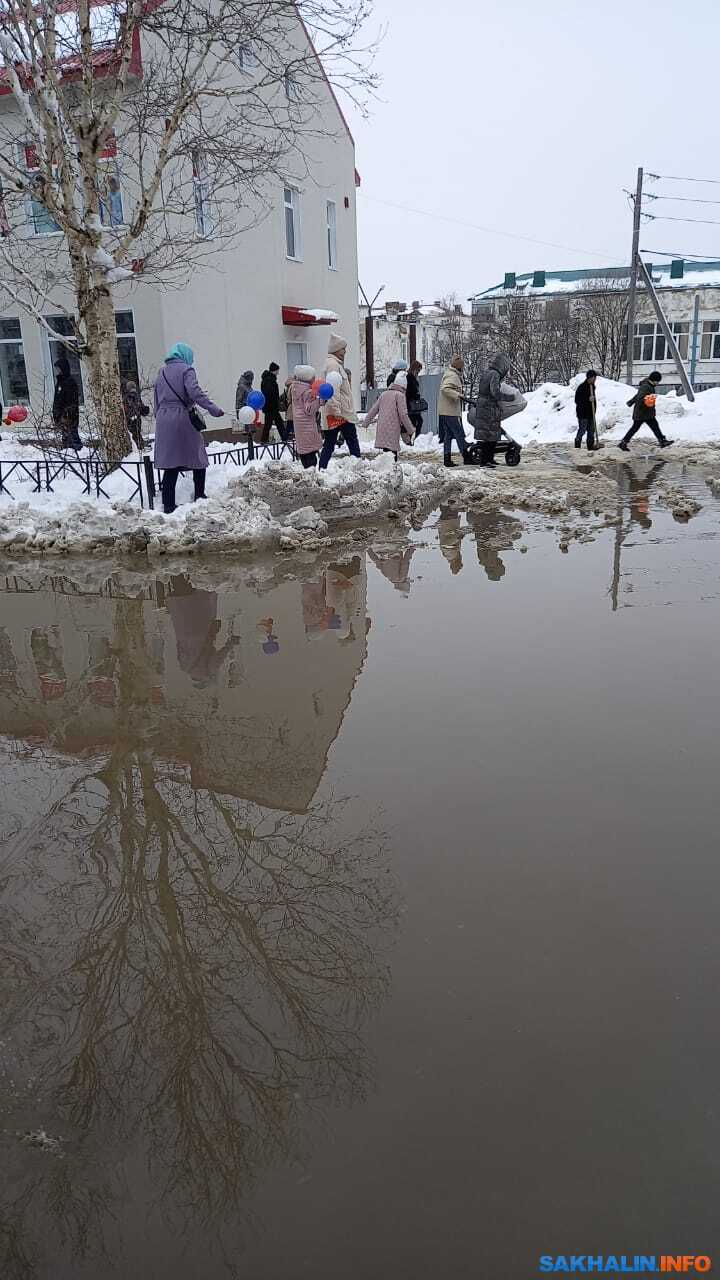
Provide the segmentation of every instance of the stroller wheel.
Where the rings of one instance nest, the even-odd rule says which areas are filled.
[[[506,464],[510,467],[515,467],[519,465],[521,458],[521,447],[515,443],[508,446],[506,453]]]

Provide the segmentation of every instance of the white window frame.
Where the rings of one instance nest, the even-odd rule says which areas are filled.
[[[400,356],[402,360],[407,361],[409,356],[409,343],[407,338],[401,338],[400,343]]]
[[[699,360],[706,361],[720,360],[720,319],[713,317],[703,317],[699,336],[700,340],[699,345],[700,349]],[[706,337],[708,341],[708,347],[710,354],[704,355]]]
[[[139,379],[140,364],[138,355],[136,321],[133,307],[127,306],[122,306],[113,314],[129,314],[132,319],[132,333],[119,333],[117,329],[117,318],[115,325],[115,332],[116,344],[121,339],[133,339],[135,347],[135,360],[138,370]],[[52,340],[46,328],[42,327],[43,340],[43,357],[48,378],[52,387],[55,381],[54,366],[54,359],[50,344]],[[81,408],[84,407],[86,397],[82,372],[82,365],[80,365],[79,375],[80,383]],[[44,317],[51,323],[58,319],[58,315]]]
[[[301,193],[298,188],[285,184],[283,191],[283,212],[286,256],[287,260],[301,262],[303,259],[302,221],[301,212]],[[288,212],[292,212],[293,224],[294,253],[290,253],[290,248],[288,238]]]
[[[338,271],[337,232],[337,204],[335,200],[326,200],[326,209],[327,247],[328,270]]]
[[[103,199],[103,192],[100,188],[98,192],[101,205],[101,221],[104,228],[119,228],[127,226],[125,197],[120,167],[117,155],[116,141],[113,137],[114,154],[100,155],[98,159],[98,170],[109,177],[113,177],[117,180],[119,191],[121,210],[121,218],[119,222],[113,222],[111,215],[106,219],[102,217],[102,206],[111,214],[109,202]]]
[[[38,230],[33,209],[34,204],[40,205],[40,201],[33,199],[32,195],[28,194],[25,201],[26,211],[26,222],[31,238],[57,236],[63,235],[61,229],[55,225],[55,229],[42,229]],[[39,166],[35,169],[29,168],[27,164],[27,148],[37,145],[30,140],[22,140],[18,143],[20,168],[28,177],[35,172],[39,172]],[[50,212],[46,211],[47,218],[51,218]]]
[[[25,383],[28,390],[23,396],[17,398],[12,395],[9,388],[6,389],[2,381],[2,375],[0,370],[0,401],[3,407],[15,403],[29,404],[29,381],[24,349],[24,341],[20,316],[4,316],[3,319],[17,321],[20,332],[18,338],[5,338],[0,335],[0,347],[9,346],[19,347],[25,373]]]
[[[204,157],[201,148],[197,147],[192,150],[191,162],[193,169],[193,185],[195,209],[195,221],[197,236],[202,239],[213,239],[215,232],[215,223],[213,215],[212,201],[209,178]]]
[[[251,74],[256,70],[258,63],[257,55],[255,54],[254,47],[252,40],[241,41],[238,47],[237,56],[237,63],[240,71],[244,74]]]
[[[286,343],[286,355],[288,374],[291,376],[294,370],[297,365],[308,365],[308,343],[301,341]],[[301,359],[296,359],[290,355],[291,348],[299,348],[301,351]]]
[[[658,322],[650,321],[637,322],[634,331],[634,362],[639,363],[664,364],[673,362],[673,356],[664,334]],[[670,327],[683,359],[687,358],[690,339],[690,321],[676,321],[670,322]],[[682,355],[682,346],[685,345],[685,354]],[[649,354],[643,353],[649,349]],[[687,342],[682,342],[683,337]]]

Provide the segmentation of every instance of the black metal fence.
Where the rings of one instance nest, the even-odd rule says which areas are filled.
[[[33,461],[22,459],[0,460],[0,494],[15,499],[19,496],[15,491],[18,485],[30,481],[32,485],[31,493],[54,493],[54,485],[59,481],[77,479],[77,497],[87,496],[112,498],[104,486],[110,477],[126,476],[130,482],[130,491],[122,495],[124,500],[135,501],[152,509],[161,484],[162,469],[155,468],[149,456],[133,461],[125,461],[115,467],[110,467],[96,456],[81,460],[74,452],[44,457]],[[244,443],[209,453],[209,466],[232,465],[240,467],[251,461],[268,457],[278,461],[285,453],[293,461],[296,456],[293,444],[280,441],[258,445],[251,439]]]

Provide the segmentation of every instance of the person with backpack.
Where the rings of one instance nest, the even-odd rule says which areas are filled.
[[[575,439],[575,448],[581,449],[583,440],[586,435],[588,451],[593,451],[597,448],[596,439],[596,412],[597,408],[596,391],[596,371],[591,369],[587,372],[586,377],[578,386],[575,393],[575,403],[578,426]]]
[[[364,422],[365,428],[377,418],[377,425],[375,448],[392,454],[397,463],[401,433],[413,438],[413,426],[408,414],[406,398],[407,386],[407,375],[402,371],[397,371],[394,382],[378,399],[367,414]]]
[[[287,430],[280,411],[280,394],[277,376],[280,367],[276,362],[271,362],[268,369],[263,372],[261,380],[261,390],[265,398],[264,414],[265,422],[261,438],[261,443],[268,443],[271,427],[276,426],[282,442],[287,442]]]
[[[637,433],[643,425],[648,426],[657,440],[661,448],[669,447],[674,441],[667,439],[663,434],[658,424],[656,411],[657,395],[657,385],[663,380],[660,371],[653,371],[641,382],[635,395],[627,403],[629,407],[633,407],[633,420],[632,425],[620,442],[618,447],[623,451],[629,451],[629,442]]]

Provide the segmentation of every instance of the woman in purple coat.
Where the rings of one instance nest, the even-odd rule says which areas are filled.
[[[155,434],[155,466],[163,470],[162,487],[163,510],[168,515],[176,509],[175,496],[177,477],[181,470],[193,470],[195,500],[205,498],[205,473],[209,462],[202,434],[193,426],[188,410],[195,405],[202,407],[213,417],[220,417],[225,414],[204,392],[199,385],[193,366],[193,351],[187,344],[179,343],[172,348],[156,381],[154,390]]]

